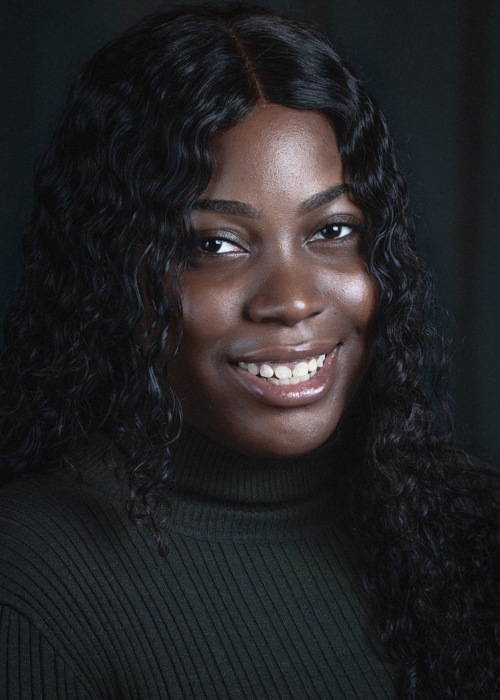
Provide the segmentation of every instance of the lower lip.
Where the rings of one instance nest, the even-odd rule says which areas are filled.
[[[339,353],[340,346],[338,344],[326,357],[323,365],[313,378],[295,385],[278,386],[265,381],[236,365],[232,365],[238,378],[249,392],[261,402],[271,406],[292,408],[308,405],[320,400],[331,388],[335,372],[335,366]]]

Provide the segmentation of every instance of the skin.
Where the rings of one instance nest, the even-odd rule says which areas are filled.
[[[213,175],[192,216],[198,242],[181,283],[184,329],[180,350],[168,368],[168,377],[183,406],[185,421],[212,439],[239,452],[283,456],[300,455],[320,446],[332,433],[362,380],[371,356],[371,327],[378,301],[377,286],[368,272],[363,253],[365,217],[348,192],[335,191],[327,202],[315,196],[345,183],[335,133],[324,115],[275,105],[260,106],[238,125],[214,138],[212,145],[214,164]],[[320,389],[299,394],[301,389],[271,387],[238,367],[238,361],[290,361],[318,355],[320,350],[329,356],[326,365],[315,380]]]

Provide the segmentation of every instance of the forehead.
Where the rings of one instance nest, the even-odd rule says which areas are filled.
[[[246,201],[270,197],[298,197],[304,199],[335,184],[343,182],[342,167],[334,130],[325,116],[318,112],[292,109],[277,105],[262,105],[240,123],[226,132],[216,135],[210,145],[213,162],[213,173],[211,181],[203,196],[207,197],[240,200],[244,192]]]

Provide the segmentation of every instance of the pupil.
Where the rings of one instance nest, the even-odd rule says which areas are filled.
[[[330,237],[335,237],[339,235],[342,227],[339,225],[331,225],[324,228],[323,235]]]
[[[207,239],[203,244],[203,249],[205,252],[212,253],[218,252],[222,244],[221,240],[215,239]]]

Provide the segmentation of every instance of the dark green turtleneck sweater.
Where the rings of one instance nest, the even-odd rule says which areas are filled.
[[[14,484],[0,491],[0,698],[8,700],[192,699],[328,699],[363,700],[395,698],[394,669],[383,657],[360,581],[362,551],[345,518],[346,476],[353,467],[334,445],[325,446],[298,460],[253,459],[227,451],[186,427],[174,459],[176,483],[170,519],[164,527],[168,556],[160,557],[151,534],[129,523],[113,466],[96,457],[87,461],[81,481],[69,474],[46,476]]]

